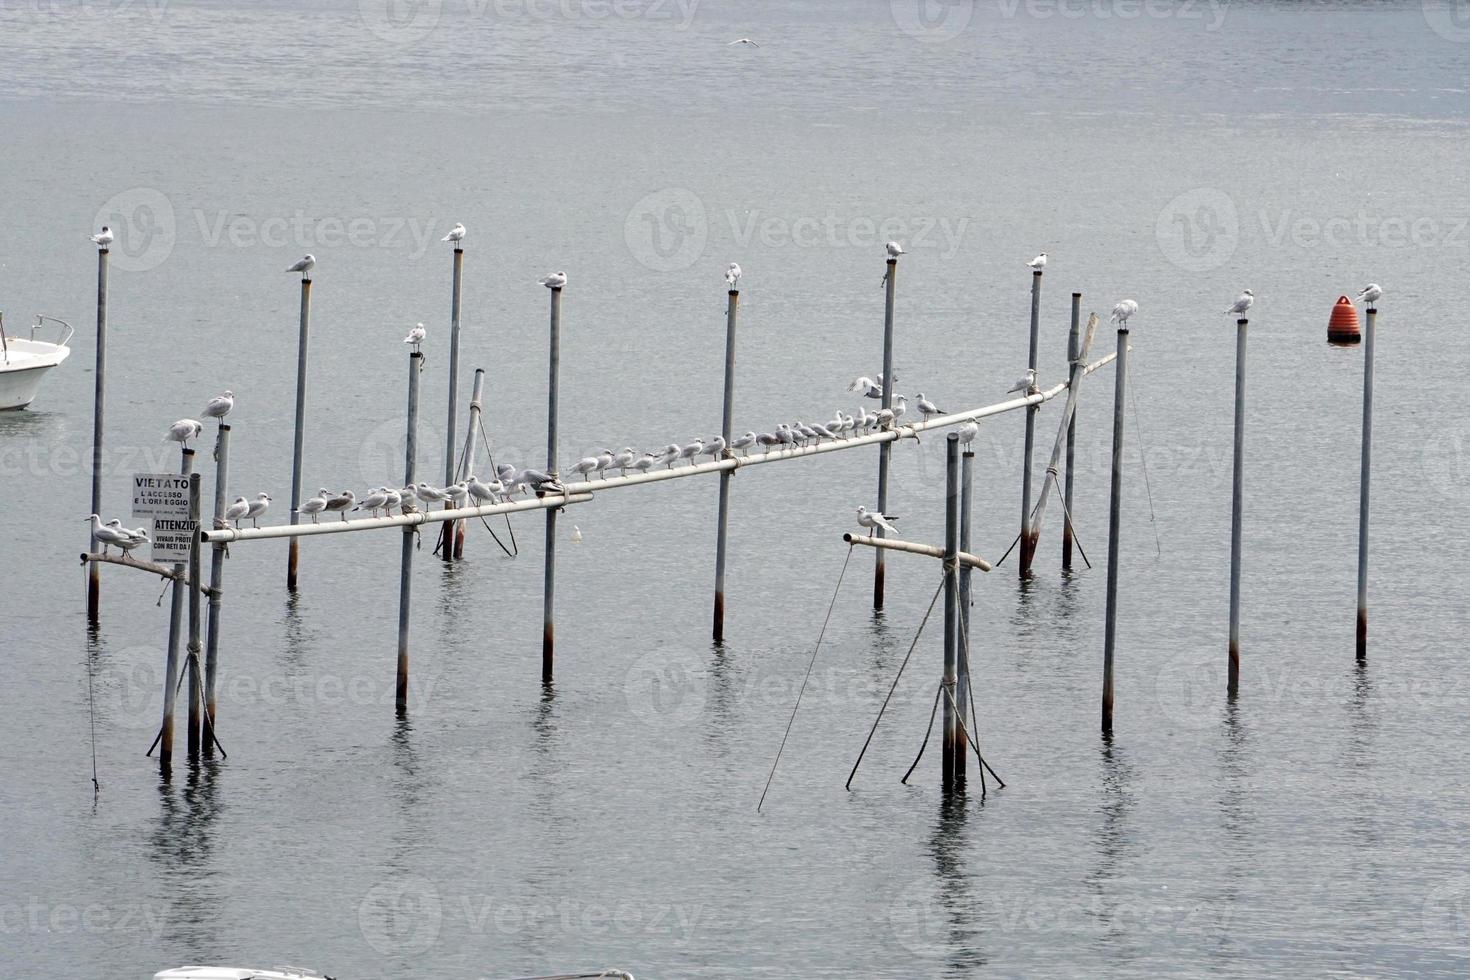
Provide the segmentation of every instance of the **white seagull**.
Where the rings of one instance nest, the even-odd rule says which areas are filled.
[[[930,417],[945,414],[944,412],[926,398],[921,391],[917,396],[917,405],[922,415],[926,420]]]
[[[1007,391],[1007,393],[1018,392],[1030,392],[1035,388],[1036,376],[1035,370],[1028,368],[1025,374],[1012,385]]]
[[[860,526],[868,529],[870,538],[876,528],[880,528],[896,533],[894,526],[890,523],[891,519],[876,511],[870,511],[864,506],[858,506],[857,511],[857,521]]]
[[[696,438],[693,442],[680,449],[677,458],[680,459],[688,459],[692,466],[694,458],[703,451],[703,441]]]
[[[481,482],[476,476],[472,475],[467,479],[467,489],[470,497],[482,505],[496,503],[498,499],[498,492],[504,488],[497,480],[494,487]]]
[[[205,417],[221,420],[232,410],[234,403],[233,393],[227,389],[223,394],[210,400],[201,413]]]
[[[227,506],[223,514],[223,519],[227,522],[233,523],[238,529],[240,519],[248,516],[250,504],[244,496],[238,496],[233,503]]]
[[[1126,329],[1128,319],[1138,311],[1138,303],[1130,299],[1125,299],[1117,304],[1113,309],[1110,319]]]
[[[99,233],[94,235],[90,236],[90,240],[101,248],[106,248],[110,246],[114,240],[114,234],[108,226],[104,225]]]
[[[979,427],[977,423],[973,421],[969,421],[960,427],[958,431],[959,441],[962,445],[967,447],[971,444],[978,433]]]
[[[537,279],[538,283],[550,289],[558,289],[565,286],[567,282],[567,276],[565,272],[559,271]]]
[[[1357,299],[1361,300],[1370,306],[1376,303],[1381,296],[1383,292],[1380,286],[1375,283],[1370,283],[1358,294]]]
[[[133,530],[120,528],[128,537],[127,541],[118,541],[119,547],[123,549],[125,558],[134,549],[146,543],[151,543],[147,530],[141,527]]]
[[[111,526],[115,523],[120,525],[120,521],[110,522],[105,526],[98,515],[93,514],[87,519],[91,522],[93,535],[103,546],[103,554],[108,554],[107,549],[110,544],[117,544],[121,546],[122,542],[131,536],[119,527]]]
[[[404,339],[404,343],[412,346],[415,353],[421,352],[421,346],[425,339],[426,335],[424,324],[420,322],[415,325]]]
[[[347,520],[346,512],[352,507],[355,501],[355,492],[346,489],[339,494],[328,498],[325,504],[325,510],[333,512],[339,512],[343,521]]]
[[[570,539],[572,544],[580,544],[583,539],[582,533],[579,526],[574,524]]]
[[[367,510],[370,516],[377,517],[379,510],[386,507],[389,499],[385,488],[381,487],[372,490],[359,501],[353,510]]]
[[[863,375],[851,381],[846,390],[850,392],[860,392],[863,397],[881,398],[882,390],[880,385],[871,378]]]
[[[572,466],[572,471],[579,476],[586,477],[598,467],[599,457],[595,456],[581,458]]]
[[[466,231],[465,226],[461,223],[456,223],[449,232],[440,241],[454,243],[457,248],[465,237]]]
[[[1231,307],[1222,312],[1225,314],[1234,314],[1238,315],[1243,314],[1250,309],[1254,301],[1254,294],[1250,289],[1246,289],[1240,295]]]
[[[445,487],[443,491],[446,498],[446,509],[450,509],[450,503],[456,509],[464,507],[467,502],[469,494],[467,481],[462,481]]]
[[[738,263],[733,262],[729,264],[725,273],[725,279],[730,289],[735,290],[742,275],[742,270]]]
[[[743,37],[727,42],[727,46],[734,46],[739,45],[744,46],[759,47],[760,45],[753,40],[747,37]]]
[[[255,500],[250,502],[246,516],[252,520],[253,526],[258,527],[258,517],[265,513],[272,499],[266,492],[260,492]]]
[[[302,502],[299,508],[299,513],[311,515],[313,523],[317,523],[317,516],[326,509],[331,493],[325,488],[320,488],[317,495]]]
[[[171,425],[163,441],[172,441],[179,442],[186,448],[189,439],[196,438],[202,432],[203,426],[199,421],[191,419],[180,419]]]
[[[732,450],[741,450],[745,453],[748,453],[750,447],[756,443],[757,437],[755,431],[747,431],[744,435],[734,438],[729,445]]]
[[[301,272],[303,279],[307,278],[315,264],[315,259],[312,254],[308,254],[286,269],[287,272]]]
[[[890,258],[896,258],[903,254],[907,254],[897,241],[890,241],[885,244],[886,252]]]
[[[1039,254],[1034,258],[1030,262],[1026,263],[1028,267],[1037,272],[1042,271],[1045,267],[1047,263],[1048,254],[1044,252]]]

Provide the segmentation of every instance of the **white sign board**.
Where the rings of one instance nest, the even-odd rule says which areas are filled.
[[[189,520],[189,496],[191,477],[179,474],[158,474],[141,473],[133,475],[133,492],[132,513],[134,517],[152,517],[152,560],[163,564],[188,561],[196,527],[195,522]]]

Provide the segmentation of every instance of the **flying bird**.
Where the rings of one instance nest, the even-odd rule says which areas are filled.
[[[1046,252],[1039,254],[1029,262],[1025,264],[1035,272],[1041,272],[1046,266],[1048,257]]]
[[[112,244],[114,240],[114,234],[108,226],[104,225],[99,233],[94,235],[90,236],[90,240],[101,248],[106,248]]]
[[[189,439],[196,438],[202,432],[203,426],[199,421],[191,419],[180,419],[171,425],[164,440],[179,442],[186,448]]]
[[[1370,306],[1376,303],[1381,296],[1383,292],[1379,285],[1375,283],[1370,283],[1358,294],[1357,299],[1361,300]]]
[[[727,42],[727,46],[734,46],[738,45],[756,47],[761,46],[751,38],[743,37]]]
[[[301,272],[303,278],[307,278],[310,272],[313,268],[316,260],[312,254],[308,254],[286,269],[287,272]]]
[[[565,272],[559,271],[543,277],[537,280],[539,284],[551,289],[558,289],[565,286],[567,282],[567,276]]]
[[[881,512],[870,511],[864,506],[858,506],[857,511],[857,521],[860,526],[868,529],[870,538],[876,528],[880,528],[896,533],[896,528],[889,522],[893,519],[886,517]]]
[[[738,263],[731,262],[727,268],[725,275],[725,279],[730,289],[735,290],[742,275],[742,270]]]
[[[453,242],[457,248],[464,238],[466,233],[465,226],[461,223],[456,223],[448,233],[440,240],[444,242]]]
[[[407,344],[412,346],[415,353],[421,352],[421,346],[425,339],[426,335],[424,324],[420,322],[415,325],[404,339],[403,343]]]
[[[1223,312],[1225,314],[1234,314],[1238,315],[1243,314],[1250,309],[1254,301],[1254,294],[1250,289],[1246,289],[1240,295],[1232,306]]]
[[[1126,330],[1128,319],[1138,311],[1138,303],[1130,299],[1125,299],[1117,304],[1113,309],[1110,320],[1117,323]]]

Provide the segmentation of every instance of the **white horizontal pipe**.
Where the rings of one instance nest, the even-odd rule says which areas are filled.
[[[845,542],[855,545],[862,545],[882,549],[894,550],[941,559],[944,557],[944,548],[891,538],[882,538],[862,536],[845,533],[843,537]],[[981,557],[965,552],[958,552],[957,557],[960,564],[979,569],[985,572],[992,570],[992,565]]]
[[[201,532],[201,538],[206,543],[304,536],[425,524],[552,508],[592,501],[592,495],[587,493],[548,494],[544,497],[482,506],[413,513],[394,517],[348,520],[332,519],[318,524],[275,525],[262,528],[236,529],[208,529]]]

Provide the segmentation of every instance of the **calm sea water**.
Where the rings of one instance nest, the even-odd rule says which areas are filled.
[[[75,353],[29,411],[0,416],[6,668],[0,695],[0,974],[135,978],[181,962],[298,963],[350,978],[479,978],[617,965],[642,977],[1438,975],[1470,973],[1466,679],[1466,344],[1470,23],[1454,5],[1020,0],[972,4],[675,1],[250,4],[0,0],[0,304],[12,333],[41,311],[76,323]],[[1070,291],[1090,310],[1137,298],[1124,508],[1116,738],[1098,738],[1112,369],[1081,392],[1077,525],[1093,569],[1060,574],[1055,504],[1032,582],[1018,585],[1012,564],[977,580],[974,656],[982,742],[1008,788],[946,805],[932,747],[907,787],[940,670],[939,630],[926,629],[850,794],[842,784],[939,580],[930,561],[894,558],[885,613],[869,611],[870,557],[854,554],[763,814],[754,809],[844,562],[853,507],[872,502],[876,454],[865,451],[742,471],[734,483],[727,645],[708,644],[716,483],[696,479],[606,495],[567,512],[559,558],[556,687],[539,685],[541,519],[515,521],[520,557],[506,559],[480,527],[457,566],[420,552],[414,570],[412,709],[394,720],[397,534],[309,540],[297,597],[284,592],[284,543],[237,543],[227,563],[219,731],[230,758],[160,779],[144,753],[157,727],[167,613],[150,578],[106,568],[103,629],[89,637],[77,553],[86,545],[95,261],[88,230],[114,225],[105,514],[127,517],[129,474],[178,465],[161,433],[224,387],[237,393],[230,493],[270,492],[287,511],[297,285],[282,269],[306,251],[317,255],[306,486],[369,488],[399,476],[407,326],[428,324],[421,472],[442,476],[450,254],[437,238],[466,223],[465,363],[489,372],[488,431],[498,460],[537,461],[544,445],[545,271],[566,269],[561,434],[565,454],[707,437],[719,428],[724,263],[745,267],[736,407],[739,430],[854,408],[844,382],[880,369],[882,241],[905,241],[896,335],[901,388],[949,407],[993,402],[1025,366],[1030,255],[1050,252],[1042,310],[1042,383],[1061,379]],[[1330,304],[1370,279],[1383,284],[1376,387],[1371,659],[1354,666],[1353,607],[1362,351],[1324,345]],[[1234,330],[1220,312],[1244,286],[1252,290],[1243,692],[1224,704]],[[987,421],[977,442],[976,551],[998,557],[1018,527],[1022,418]],[[943,520],[941,439],[896,449],[893,504],[910,538],[937,540]],[[1057,405],[1039,414],[1038,456],[1051,444]],[[92,719],[101,796],[91,800]]]

